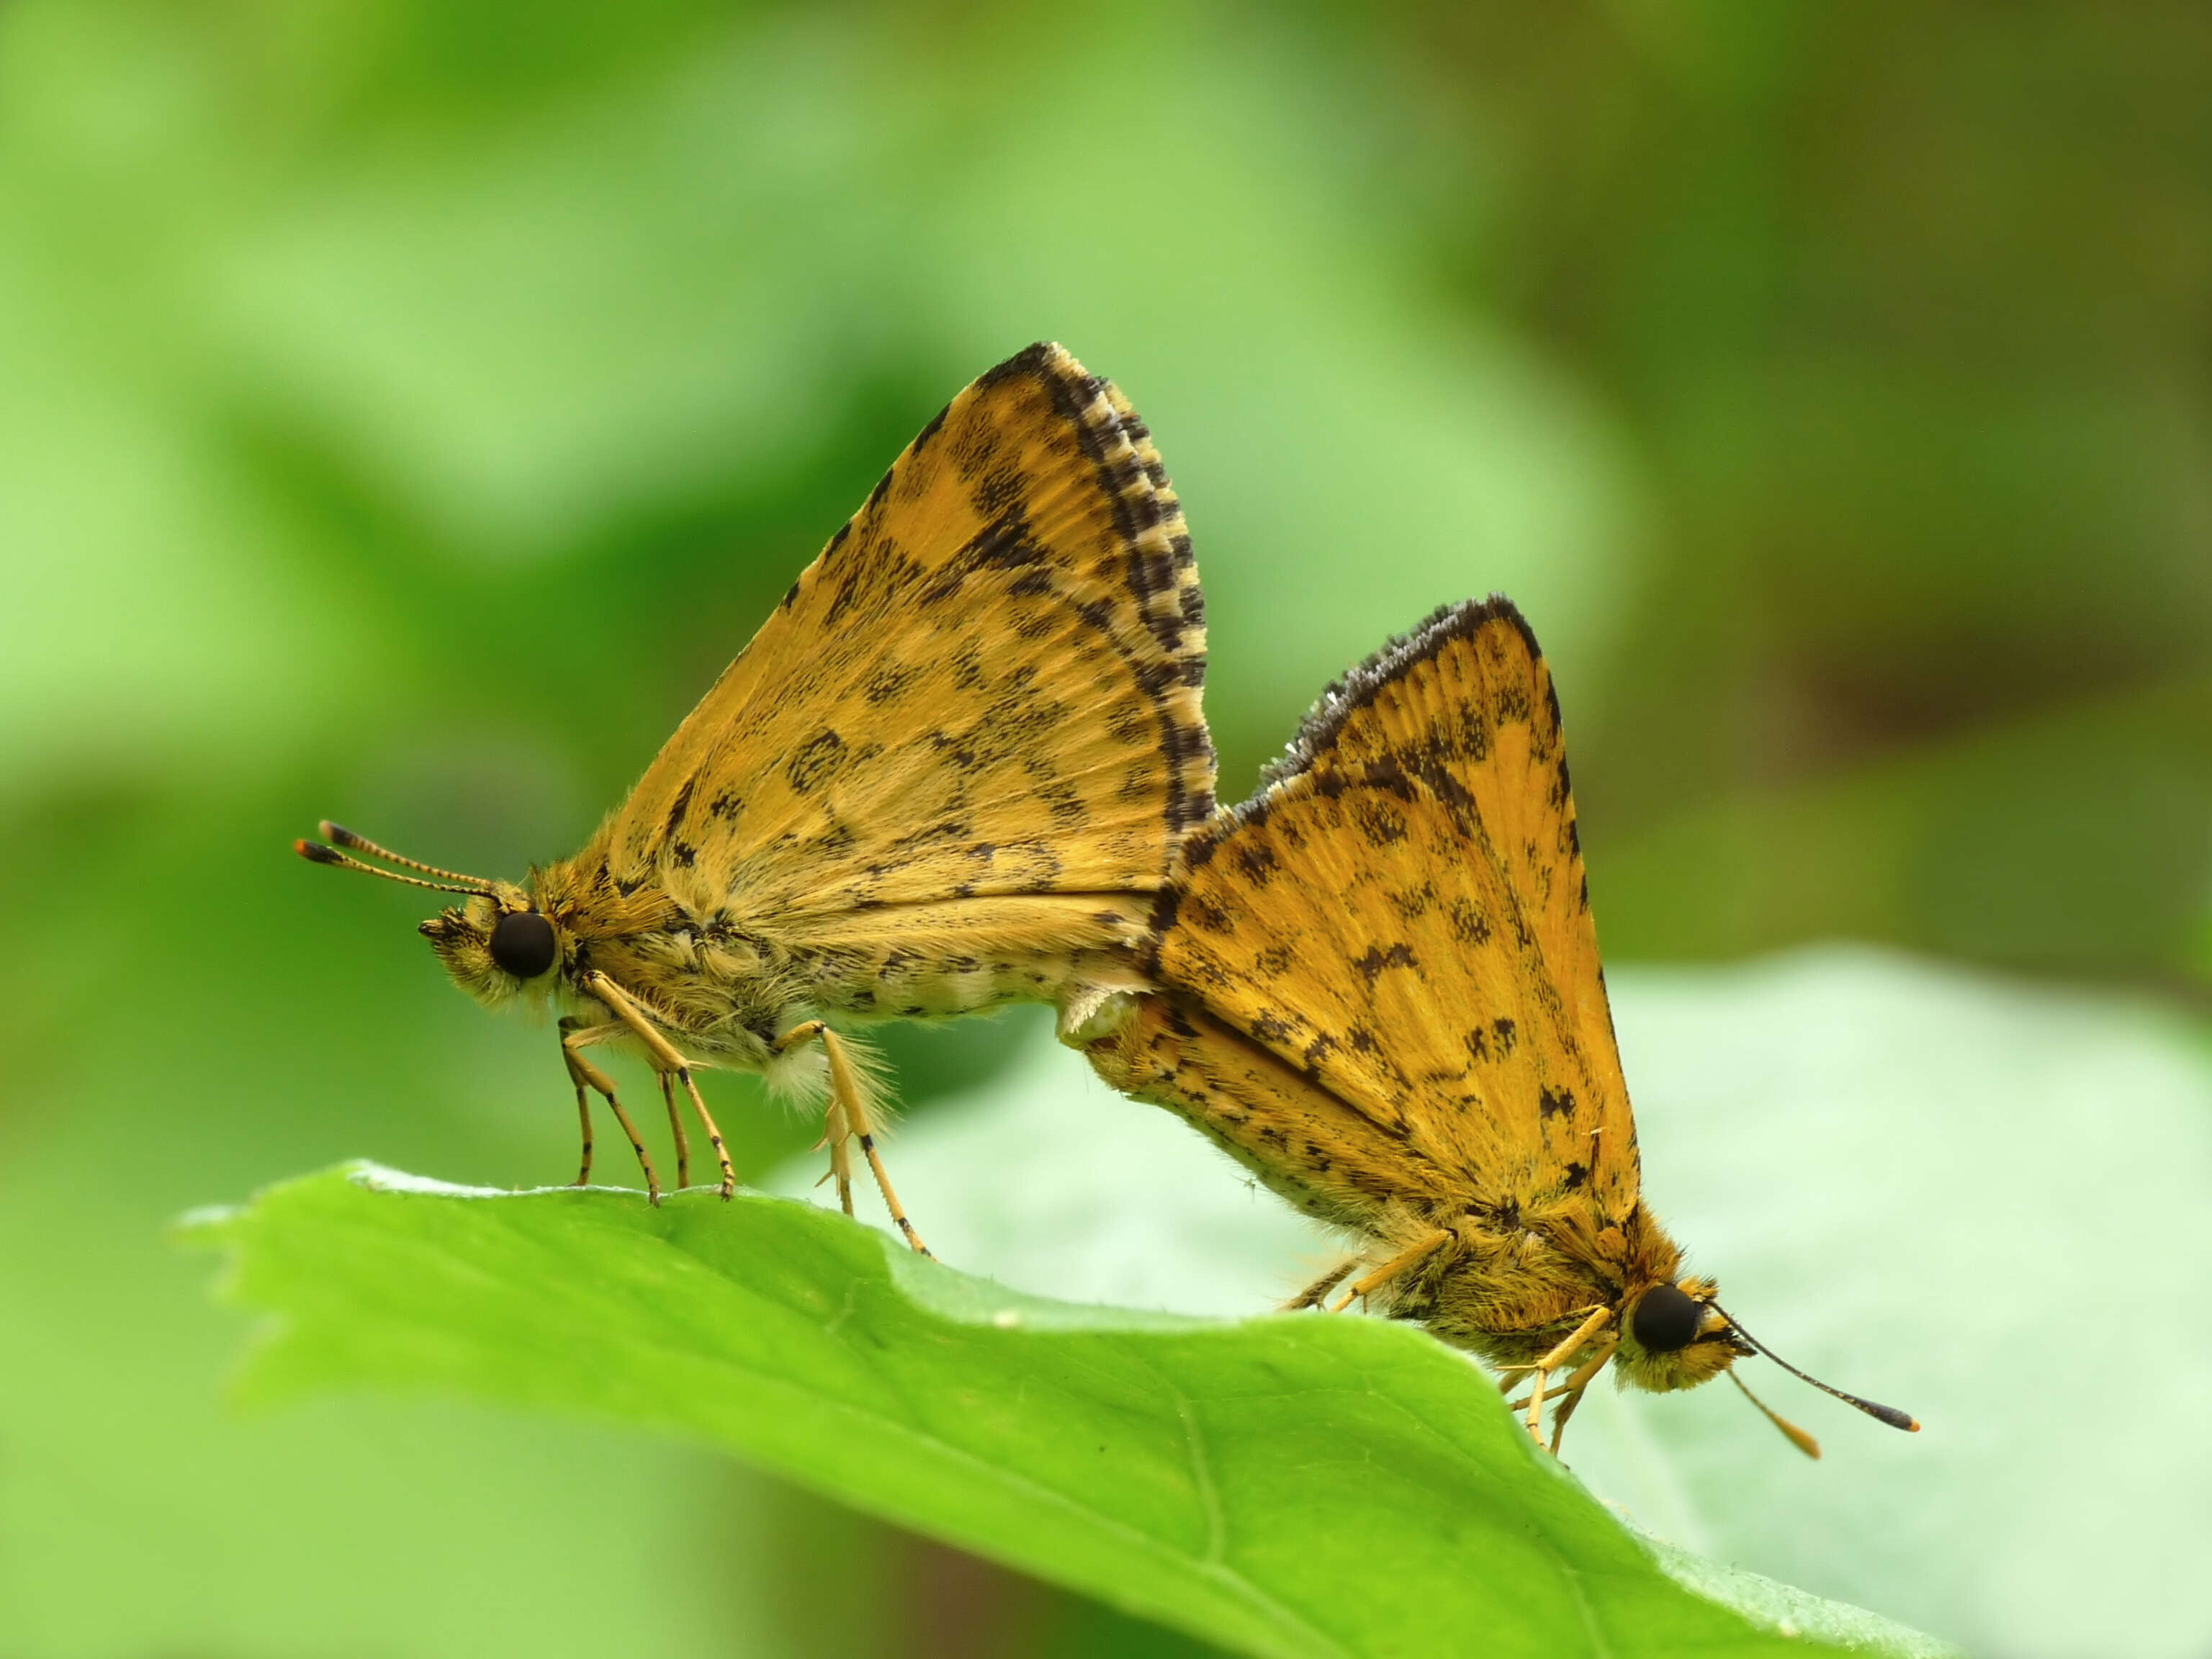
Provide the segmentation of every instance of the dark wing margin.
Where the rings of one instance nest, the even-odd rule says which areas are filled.
[[[1112,501],[1115,526],[1125,545],[1126,583],[1160,658],[1145,665],[1139,678],[1158,702],[1162,749],[1172,771],[1170,829],[1177,833],[1205,822],[1215,811],[1215,754],[1200,706],[1206,665],[1204,600],[1188,525],[1151,431],[1121,389],[1109,380],[1091,374],[1057,342],[1037,342],[978,377],[978,389],[1020,375],[1034,376],[1048,388],[1058,413],[1073,427],[1105,494]],[[937,423],[933,422],[908,453],[917,453]]]
[[[1493,621],[1505,621],[1520,634],[1530,657],[1541,661],[1542,653],[1528,623],[1510,599],[1495,592],[1485,600],[1464,600],[1440,606],[1413,629],[1394,637],[1327,687],[1307,713],[1285,752],[1262,768],[1260,790],[1247,806],[1262,799],[1267,787],[1310,769],[1334,744],[1347,719],[1370,703],[1382,689],[1425,660],[1433,658],[1454,639],[1472,639]],[[1553,726],[1560,722],[1555,695],[1549,711]]]

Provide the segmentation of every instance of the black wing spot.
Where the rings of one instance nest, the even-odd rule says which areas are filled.
[[[692,799],[696,781],[696,775],[686,778],[678,791],[664,819],[661,834],[663,839],[672,838],[679,829]]]
[[[1371,948],[1352,963],[1371,986],[1386,968],[1415,968],[1418,964],[1408,945],[1399,942],[1385,949]]]
[[[1229,913],[1215,903],[1194,895],[1187,897],[1183,910],[1190,924],[1201,931],[1217,933],[1228,932],[1232,926],[1232,919]]]
[[[1400,814],[1379,802],[1361,801],[1352,808],[1353,822],[1365,839],[1372,845],[1380,848],[1404,840],[1407,833],[1407,823]]]
[[[1462,944],[1479,946],[1487,943],[1492,934],[1490,925],[1480,907],[1471,901],[1462,897],[1455,897],[1447,905],[1446,912],[1449,927],[1455,940]]]
[[[1235,856],[1236,863],[1246,878],[1256,886],[1264,886],[1278,866],[1278,860],[1273,852],[1264,846],[1249,846],[1237,848]]]
[[[786,775],[791,787],[796,793],[807,794],[821,786],[843,764],[847,749],[841,737],[834,731],[824,729],[795,750],[786,763]]]

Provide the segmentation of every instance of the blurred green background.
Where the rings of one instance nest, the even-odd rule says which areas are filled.
[[[362,1399],[245,1418],[219,1400],[242,1330],[161,1235],[174,1213],[348,1155],[496,1185],[566,1179],[574,1128],[551,1040],[456,997],[410,930],[422,907],[291,860],[285,843],[326,813],[436,862],[504,872],[572,849],[914,430],[969,377],[1035,337],[1059,337],[1145,411],[1186,503],[1211,604],[1210,713],[1234,797],[1328,678],[1441,601],[1500,588],[1528,611],[1559,673],[1603,937],[1613,961],[1716,962],[1838,937],[2154,1000],[2204,1036],[2212,995],[2212,19],[2195,6],[1577,3],[1525,7],[540,4],[15,2],[0,23],[0,1647],[23,1655],[1167,1652],[1172,1639],[670,1445],[454,1405]],[[891,1037],[910,1107],[992,1077],[1018,1021]],[[728,1078],[722,1115],[757,1173],[809,1139]]]

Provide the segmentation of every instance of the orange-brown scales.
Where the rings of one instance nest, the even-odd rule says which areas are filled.
[[[458,877],[466,897],[422,927],[457,983],[489,1005],[526,1000],[558,1007],[590,1160],[586,1087],[606,1095],[658,1188],[634,1126],[581,1049],[607,1041],[644,1052],[661,1074],[686,1171],[671,1079],[691,1091],[691,1065],[731,1066],[799,1085],[827,1064],[833,1160],[843,1189],[848,1138],[874,1159],[866,1068],[824,1018],[939,1018],[1029,999],[1081,1011],[1137,980],[1132,963],[1179,840],[1213,811],[1213,757],[1200,707],[1206,650],[1201,596],[1179,504],[1147,430],[1120,393],[1057,346],[1039,344],[983,374],[924,428],[683,724],[582,851],[513,884]],[[341,830],[325,826],[337,846],[439,876]],[[308,857],[365,867],[340,852],[306,843]]]
[[[1642,1199],[1636,1135],[1597,951],[1555,696],[1534,637],[1510,602],[1447,606],[1329,690],[1253,800],[1221,812],[1188,839],[1158,906],[1146,966],[1158,989],[1103,1010],[1085,1052],[1108,1082],[1181,1115],[1292,1204],[1365,1242],[1359,1253],[1292,1304],[1314,1305],[1349,1279],[1339,1307],[1357,1295],[1530,1382],[1532,1431],[1549,1388],[1560,1402],[1553,1435],[1606,1363],[1640,1389],[1665,1392],[1707,1382],[1754,1349],[1714,1304],[1714,1282],[1683,1275],[1681,1253]]]

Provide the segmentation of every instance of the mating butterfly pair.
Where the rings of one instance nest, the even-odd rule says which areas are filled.
[[[1756,1350],[1642,1203],[1635,1132],[1606,1000],[1550,675],[1526,623],[1504,599],[1446,607],[1328,690],[1252,800],[1220,811],[1200,698],[1206,657],[1202,599],[1180,507],[1149,433],[1123,396],[1055,345],[1037,344],[984,374],[922,429],[580,854],[508,884],[416,864],[331,823],[304,856],[457,894],[462,901],[422,926],[454,980],[482,1001],[554,1004],[591,1171],[593,1093],[623,1126],[657,1202],[660,1184],[637,1127],[586,1049],[611,1043],[643,1054],[659,1079],[684,1186],[690,1177],[686,1100],[709,1139],[726,1197],[735,1176],[692,1071],[724,1066],[824,1094],[830,1166],[848,1214],[856,1146],[911,1245],[923,1247],[883,1167],[875,1079],[841,1022],[948,1017],[1023,1000],[1055,1004],[1061,1033],[1110,1083],[1181,1115],[1291,1202],[1357,1237],[1360,1249],[1296,1305],[1364,1299],[1527,1379],[1530,1431],[1554,1401],[1553,1440],[1604,1366],[1650,1390],[1694,1386]],[[1905,1414],[1838,1395],[1901,1427]]]

